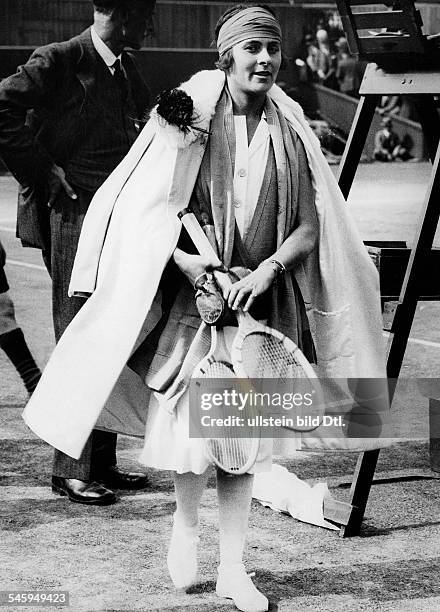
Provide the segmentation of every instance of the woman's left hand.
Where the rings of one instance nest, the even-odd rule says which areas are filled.
[[[231,286],[225,296],[227,300],[229,307],[235,310],[241,307],[245,312],[249,310],[256,298],[268,290],[272,284],[277,274],[272,265],[262,265],[245,277]]]

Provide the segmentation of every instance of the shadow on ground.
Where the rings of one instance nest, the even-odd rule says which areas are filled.
[[[52,460],[52,448],[40,440],[2,440],[0,450],[0,462],[3,474],[0,474],[0,486],[43,486],[48,484],[50,480]],[[300,453],[300,459],[274,459],[279,463],[295,473],[302,479],[313,479],[346,476],[350,478],[354,471],[359,453]],[[377,472],[406,469],[429,469],[429,458],[428,442],[401,442],[390,448],[383,449],[379,456]],[[119,435],[118,444],[118,456],[125,458],[121,463],[124,468],[140,469],[136,461],[139,443]],[[147,469],[153,491],[172,491],[173,487],[169,472]],[[208,486],[214,486],[214,479],[211,479]]]
[[[160,500],[154,500],[143,497],[131,500],[128,512],[126,504],[118,503],[110,507],[93,507],[67,502],[66,498],[57,498],[41,500],[25,498],[0,503],[0,514],[2,518],[2,531],[16,532],[71,519],[78,521],[84,520],[88,521],[98,517],[102,523],[110,523],[115,520],[122,521],[145,521],[147,516],[150,520],[171,515],[175,509],[175,502],[167,498]]]
[[[287,600],[293,603],[296,599],[311,597],[349,596],[353,598],[380,603],[388,603],[421,598],[426,599],[440,595],[440,587],[438,580],[440,569],[440,558],[428,561],[412,560],[387,563],[368,563],[357,565],[351,569],[344,567],[329,569],[316,568],[292,572],[258,572],[256,579],[258,586],[270,599],[270,612],[276,612],[282,602]],[[201,600],[194,605],[187,605],[188,599],[181,605],[168,605],[161,607],[144,608],[150,611],[176,612],[180,611],[193,612],[212,612],[237,608],[225,602],[211,602],[204,604]],[[215,592],[215,582],[210,580],[198,584],[189,591],[189,595],[202,595]],[[103,609],[97,612],[129,612],[129,608],[124,609]]]

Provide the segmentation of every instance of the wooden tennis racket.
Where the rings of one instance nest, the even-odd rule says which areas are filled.
[[[250,314],[239,308],[237,315],[239,327],[231,349],[231,361],[236,375],[241,378],[264,379],[277,379],[294,392],[311,393],[313,398],[313,404],[307,408],[307,414],[311,416],[321,416],[324,412],[324,404],[321,387],[317,376],[313,368],[297,345],[289,338],[280,332],[255,320]],[[214,249],[201,228],[195,216],[188,208],[181,212],[180,218],[199,253],[211,258],[216,256]],[[320,425],[299,425],[297,430],[310,431]],[[232,281],[228,279],[232,286]]]
[[[216,438],[204,437],[203,432],[203,425],[198,423],[198,427],[205,439],[205,448],[208,458],[221,469],[228,473],[238,475],[246,473],[255,463],[260,445],[260,429],[257,425],[249,426],[248,419],[256,415],[255,409],[251,406],[246,406],[240,411],[239,416],[243,423],[240,427],[217,425],[216,429],[220,430],[221,436]],[[236,379],[236,376],[232,368],[222,329],[211,326],[211,346],[208,355],[201,360],[194,370],[192,376],[201,393],[218,393],[220,387],[225,388],[230,387],[230,379]],[[226,406],[215,406],[214,413],[216,418],[225,419],[232,414],[238,417],[238,411]],[[225,385],[219,384],[219,379],[225,380]],[[239,383],[238,378],[237,383],[233,383],[234,389]]]

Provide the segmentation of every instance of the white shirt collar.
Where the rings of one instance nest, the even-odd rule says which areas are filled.
[[[265,145],[267,140],[270,136],[269,128],[267,122],[267,118],[265,110],[262,111],[260,122],[257,127],[251,142],[249,146],[246,145],[246,151],[249,147],[249,154],[253,154],[255,150],[264,145]],[[243,139],[247,144],[247,138],[246,115],[234,115],[234,120],[236,128],[236,132],[243,134]]]
[[[103,41],[97,33],[93,25],[92,24],[91,31],[91,36],[93,45],[95,49],[98,54],[103,60],[110,70],[113,72],[112,67],[115,62],[119,57],[120,60],[120,55],[117,57]]]

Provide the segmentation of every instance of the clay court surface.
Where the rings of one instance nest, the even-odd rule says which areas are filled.
[[[61,590],[70,592],[70,609],[75,612],[134,611],[149,610],[203,612],[234,610],[230,602],[218,599],[214,594],[217,541],[217,513],[213,479],[204,497],[201,512],[200,580],[189,597],[174,594],[164,563],[174,503],[170,473],[148,470],[151,488],[134,494],[120,491],[120,502],[107,508],[87,508],[50,494],[51,449],[27,429],[19,417],[27,397],[13,369],[0,353],[0,590]],[[256,573],[256,583],[270,597],[272,611],[436,611],[440,609],[440,481],[433,479],[410,479],[373,486],[360,538],[340,539],[336,532],[308,525],[253,503],[246,560],[247,569]],[[411,381],[414,377],[437,377],[440,367],[440,306],[438,302],[421,302],[418,309],[402,372],[403,380],[396,396],[394,412],[406,435],[394,446],[381,452],[378,472],[429,469],[427,400],[419,395]],[[363,164],[359,169],[349,202],[364,240],[412,240],[429,179],[430,164]],[[0,236],[10,259],[6,268],[20,323],[38,362],[44,366],[53,347],[50,307],[50,282],[37,251],[22,248],[14,236],[16,187],[12,178],[0,175]],[[348,500],[348,489],[338,484],[351,479],[357,454],[303,454],[279,461],[304,480],[327,482],[334,497]],[[121,466],[135,468],[140,441],[120,436],[118,457]],[[4,607],[8,610],[38,610],[42,607]]]

